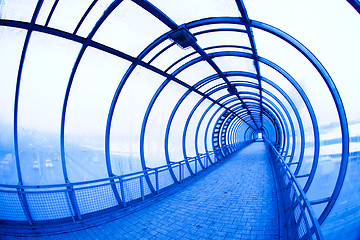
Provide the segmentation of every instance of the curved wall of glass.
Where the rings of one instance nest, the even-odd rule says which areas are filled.
[[[354,219],[360,215],[360,201],[357,196],[350,196],[351,189],[360,190],[352,181],[358,180],[359,116],[348,98],[342,76],[335,71],[337,78],[333,80],[318,59],[303,45],[292,36],[270,25],[249,18],[243,2],[238,0],[218,1],[144,1],[140,0],[110,1],[33,1],[0,1],[0,53],[1,57],[0,118],[0,190],[1,208],[0,219],[4,222],[27,222],[31,225],[44,221],[66,219],[76,221],[101,210],[125,206],[127,201],[142,198],[196,173],[254,140],[267,139],[280,152],[307,194],[327,238],[336,237],[344,227],[349,237],[355,239],[360,223]],[[124,178],[145,171],[150,174],[139,182],[143,190],[133,190],[131,184],[123,182]],[[354,16],[353,24],[359,21],[359,17],[351,6],[345,3]],[[249,13],[256,15],[256,7],[247,2]],[[347,219],[348,225],[333,226],[340,219]],[[357,76],[349,75],[351,86]],[[345,110],[350,113],[349,122]],[[359,48],[352,48],[360,54]]]

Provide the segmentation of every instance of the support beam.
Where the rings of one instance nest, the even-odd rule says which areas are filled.
[[[241,14],[242,18],[242,20],[245,24],[245,26],[250,43],[252,51],[253,56],[254,64],[256,71],[258,81],[260,98],[260,117],[261,125],[260,129],[262,129],[263,122],[262,119],[263,114],[262,109],[263,109],[262,102],[263,104],[262,97],[262,89],[261,76],[257,50],[253,33],[251,26],[246,23],[250,22],[245,6],[242,0],[236,0],[236,3]]]
[[[191,43],[195,51],[199,53],[203,58],[219,75],[225,81],[228,86],[228,90],[238,97],[243,107],[247,110],[249,115],[250,115],[252,120],[254,123],[256,129],[260,129],[261,127],[262,126],[259,127],[256,122],[246,104],[235,90],[235,88],[231,85],[230,81],[226,78],[220,69],[215,63],[196,42]],[[184,26],[180,27],[167,16],[153,5],[147,1],[145,0],[131,0],[137,4],[164,23],[166,25],[173,30],[183,28],[187,30],[188,29]]]
[[[358,0],[347,0],[349,4],[351,4],[360,15],[360,1]]]

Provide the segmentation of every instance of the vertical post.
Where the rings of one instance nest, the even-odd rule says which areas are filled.
[[[182,173],[181,162],[179,162],[179,183],[181,183],[182,179]]]
[[[156,189],[156,194],[159,194],[159,182],[158,169],[155,170],[155,175]]]
[[[140,188],[142,201],[144,201],[145,200],[144,195],[144,187],[143,180],[143,176],[140,176],[139,180],[140,178]]]
[[[206,162],[210,157],[209,153],[207,151],[205,161],[206,164]],[[218,159],[214,158],[214,163],[218,161],[216,160]]]
[[[66,180],[67,185],[66,186],[67,190],[71,205],[78,220],[80,220],[82,219],[81,215],[76,198],[75,191],[74,193],[74,188],[69,181],[70,180]]]
[[[195,159],[195,176],[197,173],[197,163],[199,156],[196,156]]]
[[[122,202],[123,207],[125,208],[126,206],[126,202],[124,188],[123,178],[121,176],[119,179],[120,183],[120,187]]]
[[[183,180],[185,177],[185,164],[183,164],[181,165],[182,171],[182,176],[183,174],[181,182],[183,182]]]
[[[21,202],[21,205],[22,207],[28,222],[31,227],[33,224],[33,219],[32,219],[28,204],[28,201],[27,203],[25,192],[23,187],[18,187],[20,188],[17,188],[18,195]]]

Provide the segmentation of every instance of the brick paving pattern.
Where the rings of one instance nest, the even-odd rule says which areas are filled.
[[[277,199],[272,170],[269,162],[264,143],[256,142],[229,157],[225,162],[219,164],[210,173],[199,178],[187,187],[183,188],[171,195],[164,198],[158,202],[116,220],[86,229],[68,233],[40,237],[36,239],[97,239],[101,240],[108,239],[206,239],[279,239],[279,227]],[[27,237],[18,237],[17,239],[34,239]],[[2,236],[6,239],[15,239],[9,237]]]

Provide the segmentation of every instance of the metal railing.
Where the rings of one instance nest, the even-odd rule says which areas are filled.
[[[317,239],[324,240],[320,225],[315,215],[311,205],[305,193],[288,166],[285,162],[283,157],[269,141],[265,141],[275,170],[280,190],[280,194],[282,198],[284,214],[284,228],[286,233],[286,239]]]
[[[0,185],[0,199],[1,205],[0,218],[0,222],[6,225],[20,222],[28,222],[29,225],[48,225],[50,220],[60,220],[64,222],[78,221],[84,218],[88,214],[92,214],[96,216],[104,210],[123,208],[157,194],[169,187],[178,183],[182,183],[184,179],[196,174],[221,160],[224,152],[231,154],[249,144],[251,142],[243,142],[226,146],[218,150],[220,153],[213,151],[177,162],[173,162],[167,165],[162,166],[124,175],[90,181],[52,185],[29,186],[21,185]]]

